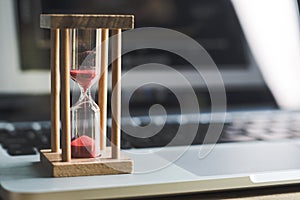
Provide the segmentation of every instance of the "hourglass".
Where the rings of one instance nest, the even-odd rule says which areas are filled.
[[[70,33],[71,43],[71,58],[70,73],[71,79],[75,81],[80,88],[81,94],[78,101],[71,108],[71,158],[94,158],[100,156],[100,110],[98,106],[91,97],[91,87],[98,79],[100,75],[100,58],[101,52],[98,52],[100,48],[96,48],[96,44],[98,43],[100,32],[97,30],[83,29],[85,30],[72,29]]]
[[[77,14],[42,14],[40,20],[41,27],[51,29],[50,50],[51,48],[51,150],[41,150],[40,157],[41,163],[50,170],[52,176],[59,177],[93,175],[112,174],[132,173],[133,169],[133,161],[128,157],[120,152],[120,136],[121,88],[120,84],[121,70],[121,31],[133,28],[133,15],[99,15]],[[117,59],[112,61],[112,90],[116,91],[116,98],[112,99],[111,108],[116,114],[112,116],[111,141],[110,148],[106,144],[106,126],[107,88],[108,44],[110,44],[112,57]],[[70,80],[73,80],[77,85],[80,91],[80,95],[77,101],[70,107]],[[91,94],[91,86],[98,84],[98,106],[94,101]],[[113,38],[109,40],[109,34],[110,30]],[[62,140],[60,149],[60,135]]]

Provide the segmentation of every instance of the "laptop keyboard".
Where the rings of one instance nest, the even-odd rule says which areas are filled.
[[[226,121],[218,143],[231,142],[239,142],[263,140],[293,139],[300,137],[300,113],[274,112],[263,112],[259,113],[241,113],[230,116]],[[51,135],[50,122],[20,122],[18,123],[0,123],[0,143],[9,155],[13,156],[37,154],[39,149],[46,149],[50,148]],[[173,140],[172,145],[188,145],[192,142],[186,137],[177,135],[177,132],[180,125],[177,119],[180,116],[173,116],[169,121],[168,119],[161,131],[151,137],[143,138],[137,138],[122,131],[122,141],[121,146],[123,149],[136,148],[141,148],[162,147],[170,144],[175,136],[180,137],[174,142]],[[190,126],[198,125],[198,130],[192,144],[202,144],[209,125],[206,120],[200,120],[200,122],[196,122],[193,120],[193,116],[185,116],[185,122],[183,125],[188,135]],[[139,125],[143,126],[148,124],[149,119],[143,117],[139,118]],[[133,126],[131,123],[122,123],[122,126]],[[108,142],[110,137],[110,126],[108,126]],[[149,130],[151,133],[151,128]]]
[[[26,122],[22,123],[0,123],[0,143],[4,149],[6,149],[8,154],[12,155],[12,156],[36,154],[39,149],[45,149],[50,148],[51,135],[50,122]]]

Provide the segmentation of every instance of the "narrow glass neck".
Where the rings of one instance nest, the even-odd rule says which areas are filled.
[[[79,85],[81,93],[80,99],[81,97],[81,99],[84,98],[88,97],[89,99],[91,96],[91,92],[90,87],[86,89],[85,89]]]

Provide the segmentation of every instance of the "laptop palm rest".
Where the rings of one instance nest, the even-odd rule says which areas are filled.
[[[207,176],[243,174],[251,174],[298,169],[300,169],[300,147],[292,142],[257,142],[253,143],[236,143],[234,144],[230,143],[216,146],[205,158],[199,158],[199,147],[193,147],[177,160],[175,164],[186,170],[199,176]],[[269,176],[261,176],[261,179],[252,179],[255,181],[275,181],[276,179],[275,175],[272,180]],[[168,160],[169,155],[165,153],[164,157]],[[282,179],[280,175],[276,178]],[[300,177],[298,173],[298,178]]]
[[[280,184],[299,183],[300,171],[296,172],[300,167],[300,158],[298,159],[300,148],[295,142],[289,141],[283,142],[264,142],[242,143],[229,143],[216,145],[208,155],[203,158],[199,158],[199,151],[201,146],[181,147],[171,147],[159,149],[133,149],[128,151],[135,159],[135,170],[149,169],[154,167],[165,166],[151,172],[147,171],[139,174],[137,170],[133,175],[122,175],[62,178],[50,178],[41,175],[28,166],[29,162],[20,163],[19,167],[9,169],[7,165],[2,167],[0,175],[0,195],[13,195],[23,199],[23,193],[25,192],[37,199],[39,195],[45,199],[49,199],[58,195],[64,195],[65,199],[74,199],[74,194],[80,198],[96,198],[101,197],[110,198],[180,193],[206,191],[211,191],[215,190],[272,185],[278,180]],[[184,152],[177,160],[171,161],[178,152]],[[296,175],[296,180],[292,175]]]

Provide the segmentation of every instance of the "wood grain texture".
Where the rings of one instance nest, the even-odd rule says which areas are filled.
[[[106,131],[107,123],[107,84],[108,64],[108,46],[109,30],[107,29],[102,29],[102,33],[101,42],[101,53],[101,75],[98,86],[98,102],[100,109],[100,149],[103,150],[106,148],[106,141],[107,129]]]
[[[61,159],[61,153],[53,153],[49,151],[45,150],[41,151],[40,158],[41,156],[41,162],[44,167],[48,169],[53,177],[64,177],[85,176],[96,175],[119,174],[133,173],[133,161],[129,158],[126,155],[122,154],[119,159],[113,159],[109,156],[111,156],[111,148],[109,147],[102,151],[101,157],[97,158],[79,159],[73,159],[69,162],[61,162],[60,157]]]
[[[121,124],[121,42],[121,29],[117,29],[119,30],[114,30],[112,31],[111,48],[112,54],[112,58],[116,58],[112,62],[112,95],[111,103],[112,115],[111,140],[112,152],[112,158],[116,158],[115,159],[119,158],[120,151],[121,131],[120,132]]]
[[[82,29],[97,28],[118,29],[120,28],[125,30],[128,29],[133,29],[134,25],[134,15],[107,15],[87,14],[40,14],[40,28],[48,28],[52,29],[59,28],[75,28]]]
[[[62,160],[62,158],[61,149],[58,150],[58,152],[52,152],[52,150],[50,149],[43,149],[41,150],[40,151],[40,159],[41,163],[47,162],[50,161],[52,162],[57,161],[57,162]],[[46,155],[48,156],[45,156]]]
[[[60,82],[59,55],[60,51],[59,50],[59,29],[52,29],[51,32],[51,41],[50,39],[51,45],[51,78],[51,148],[52,152],[57,152],[60,148]]]
[[[71,160],[71,138],[70,117],[70,83],[69,85],[70,77],[70,37],[69,39],[70,33],[70,29],[64,29],[62,30],[61,31],[61,115],[62,137],[62,160],[66,162],[72,161]]]

